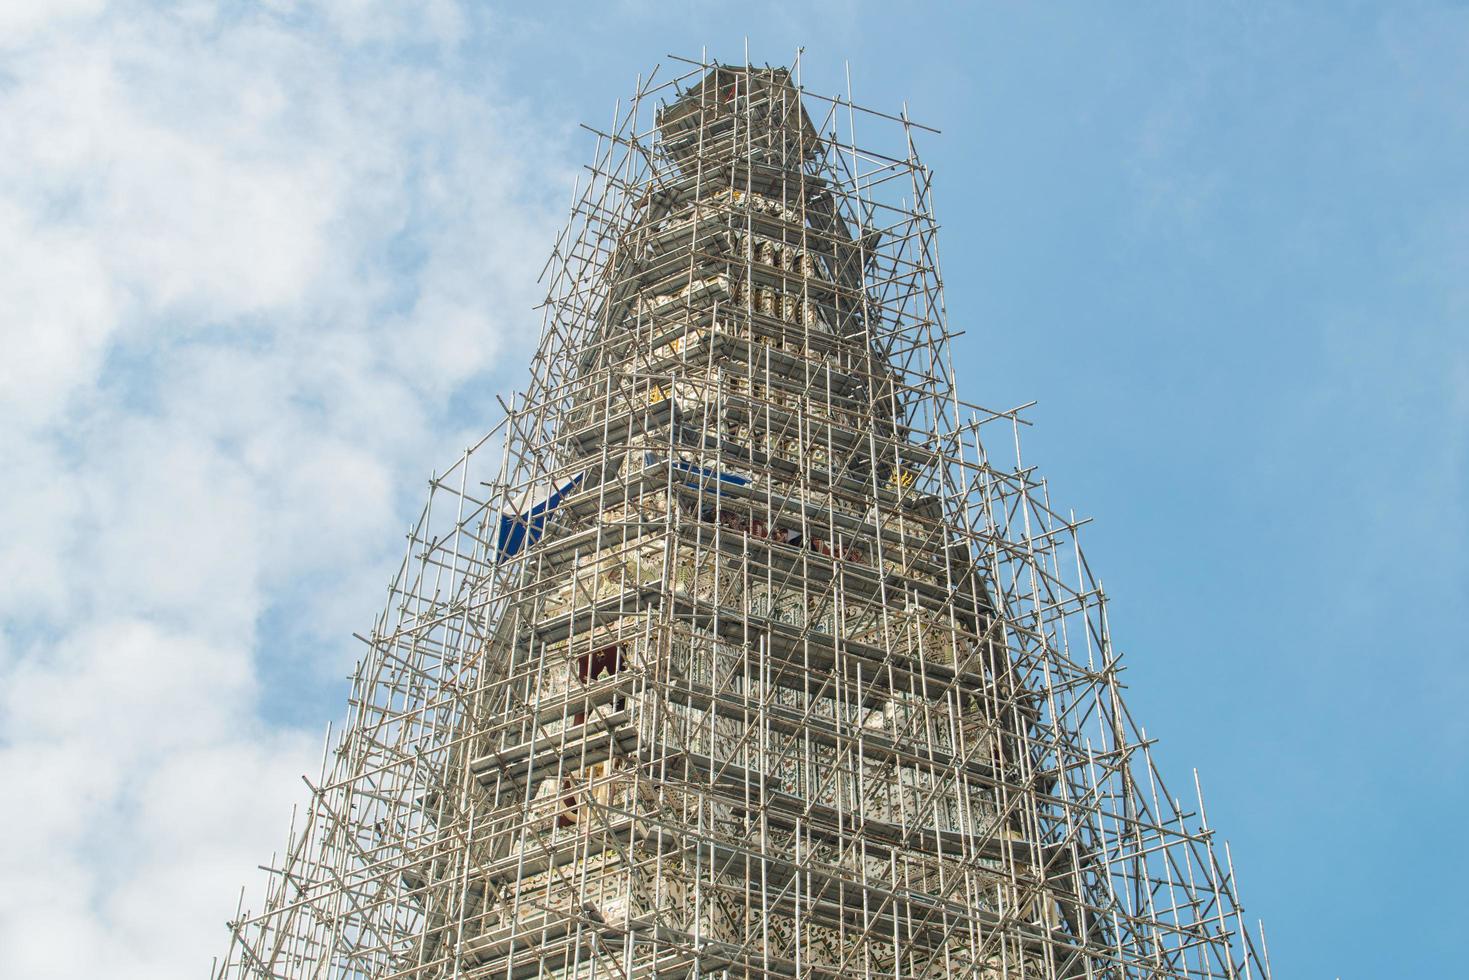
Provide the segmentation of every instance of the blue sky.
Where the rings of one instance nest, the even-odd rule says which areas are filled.
[[[1199,767],[1213,823],[1231,842],[1248,912],[1265,919],[1278,977],[1453,975],[1469,860],[1451,817],[1468,805],[1469,271],[1469,11],[1463,4],[971,4],[597,4],[536,8],[432,3],[411,15],[377,2],[137,5],[75,0],[0,13],[0,249],[1,465],[13,482],[0,497],[0,778],[31,806],[0,813],[0,877],[32,885],[0,898],[0,973],[81,976],[98,948],[116,949],[119,977],[204,970],[241,885],[278,844],[327,720],[341,717],[353,640],[374,614],[429,473],[493,423],[495,399],[524,375],[538,274],[591,141],[575,124],[604,121],[638,75],[670,52],[783,63],[802,45],[807,86],[837,92],[849,61],[858,102],[898,109],[944,131],[918,147],[936,174],[948,306],[964,398],[1001,407],[1038,399],[1026,448],[1062,505],[1095,518],[1084,540],[1109,593],[1134,713],[1161,742],[1158,764],[1180,786]]]

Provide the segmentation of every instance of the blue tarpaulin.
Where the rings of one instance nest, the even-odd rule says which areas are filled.
[[[683,485],[693,489],[704,489],[706,480],[714,480],[740,486],[748,486],[751,480],[737,475],[725,473],[675,458],[669,462],[674,470],[682,472],[698,479],[687,481]],[[660,461],[653,453],[646,453],[645,458],[645,465],[652,465]],[[727,495],[717,487],[712,488],[718,495]]]
[[[519,553],[525,548],[536,543],[542,535],[549,515],[560,503],[581,481],[584,474],[579,474],[560,488],[531,495],[518,507],[503,511],[500,517],[496,544],[497,560],[503,560]]]

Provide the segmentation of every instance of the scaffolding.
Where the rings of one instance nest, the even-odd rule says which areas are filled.
[[[1022,409],[992,412],[958,399],[944,311],[929,174],[914,152],[925,126],[803,90],[799,70],[674,60],[676,78],[642,80],[604,132],[543,278],[549,292],[529,384],[480,443],[437,477],[352,685],[348,723],[329,748],[272,872],[261,911],[238,913],[215,978],[675,977],[1269,978],[1263,935],[1246,928],[1227,848],[1217,847],[1198,793],[1187,806],[1167,790],[1123,701],[1103,596],[1077,543],[1079,522],[1053,509],[1045,482],[1021,458]]]

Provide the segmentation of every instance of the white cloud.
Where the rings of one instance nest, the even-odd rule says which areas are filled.
[[[64,393],[83,383],[96,372],[110,327],[117,319],[118,299],[95,248],[85,234],[73,229],[37,225],[36,216],[18,208],[10,201],[0,201],[0,295],[7,297],[7,310],[0,331],[7,356],[0,360],[0,409],[35,419],[57,409]]]
[[[26,3],[22,2],[0,4],[0,47],[15,46],[30,39],[37,33],[59,24],[64,24],[86,15],[97,13],[105,4],[105,0],[49,0],[45,2]]]
[[[446,2],[411,15],[394,3],[278,4],[229,12],[207,3],[161,10],[87,3],[1,15],[0,160],[0,350],[0,458],[7,482],[0,503],[0,781],[9,796],[0,823],[0,976],[91,976],[104,949],[110,976],[201,975],[223,947],[240,884],[258,895],[257,865],[283,842],[292,804],[305,798],[297,774],[316,766],[320,736],[270,722],[283,696],[267,686],[268,665],[307,639],[324,652],[288,669],[303,678],[341,675],[350,665],[348,631],[370,622],[429,467],[458,451],[468,420],[449,415],[451,397],[504,383],[493,370],[523,363],[540,265],[570,176],[547,168],[552,141],[484,73],[455,68],[473,19]]]

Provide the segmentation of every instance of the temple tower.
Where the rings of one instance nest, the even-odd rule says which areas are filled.
[[[805,92],[789,70],[689,63],[680,77],[643,84],[600,143],[548,272],[544,327],[528,385],[487,438],[438,478],[355,682],[350,716],[294,829],[261,912],[240,915],[218,977],[1268,977],[1235,899],[1232,875],[1201,815],[1169,796],[1124,706],[1101,593],[1044,484],[1019,458],[1020,415],[960,402],[950,365],[928,173],[915,156],[922,126]]]

